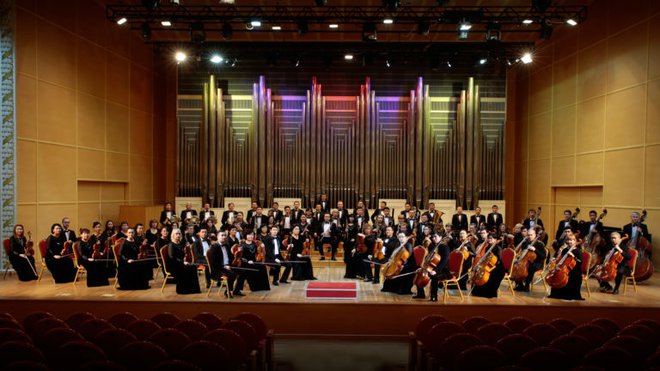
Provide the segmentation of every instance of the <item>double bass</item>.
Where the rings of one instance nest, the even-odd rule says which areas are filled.
[[[637,233],[634,238],[631,239],[628,247],[637,250],[637,258],[634,275],[636,281],[641,282],[647,280],[653,275],[654,267],[651,258],[653,247],[649,240],[642,236],[641,233]],[[641,211],[640,223],[644,222],[647,216],[647,210]],[[633,226],[634,229],[637,226]]]
[[[595,228],[587,234],[583,245],[586,251],[590,253],[593,256],[597,255],[599,249],[607,243],[598,232]],[[601,221],[608,213],[607,209],[603,209],[602,213],[598,217],[594,225]],[[594,259],[594,265],[596,260]]]
[[[494,248],[503,240],[500,239],[493,243],[485,253],[481,257],[477,262],[471,271],[470,280],[474,286],[481,286],[486,284],[489,280],[491,271],[495,268],[498,260],[498,258],[493,252]]]
[[[537,254],[533,251],[528,248],[514,261],[510,275],[512,280],[516,281],[523,280],[528,277],[529,273],[528,269],[530,264],[536,260]],[[540,236],[536,236],[529,244],[534,245],[538,240]],[[521,244],[525,242],[526,239],[521,242]],[[518,249],[516,252],[520,251]]]
[[[552,269],[548,271],[544,279],[549,286],[556,289],[562,288],[566,286],[568,282],[569,278],[570,271],[576,266],[577,262],[575,258],[569,254],[579,246],[577,242],[575,246],[571,247],[564,255],[561,259],[557,261]]]

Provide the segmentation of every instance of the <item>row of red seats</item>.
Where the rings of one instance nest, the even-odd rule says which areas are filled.
[[[660,322],[650,319],[640,319],[621,329],[612,319],[598,318],[588,323],[577,325],[569,319],[558,318],[546,323],[536,323],[524,317],[513,318],[503,323],[493,322],[483,317],[471,317],[460,323],[452,322],[439,315],[430,315],[422,319],[410,336],[409,370],[429,371],[434,370],[468,370],[491,369],[514,370],[522,369],[539,370],[587,369],[592,370],[645,370],[660,369]]]
[[[249,313],[243,313],[225,321],[213,313],[200,313],[190,319],[182,319],[171,313],[159,313],[148,319],[141,319],[129,312],[118,313],[106,319],[99,318],[88,312],[75,313],[64,320],[59,319],[47,312],[37,312],[27,315],[20,324],[10,313],[0,313],[0,359],[4,365],[3,370],[140,370],[234,370],[238,369],[253,370],[271,370],[273,346],[273,334],[259,316]]]

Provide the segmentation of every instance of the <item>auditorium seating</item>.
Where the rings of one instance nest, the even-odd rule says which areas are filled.
[[[620,319],[596,318],[587,323],[576,324],[568,318],[558,318],[545,322],[534,321],[524,317],[515,317],[501,323],[491,321],[483,317],[472,317],[457,323],[438,315],[431,315],[421,319],[415,329],[409,333],[409,362],[408,369],[421,371],[494,369],[509,370],[561,370],[565,369],[602,370],[651,370],[660,368],[660,322],[653,319],[638,319],[625,326],[620,326]]]
[[[4,369],[15,370],[146,370],[273,370],[273,333],[259,316],[249,313],[243,313],[225,321],[214,313],[202,312],[189,319],[182,319],[171,313],[158,313],[150,319],[142,319],[129,312],[116,313],[104,319],[87,312],[74,313],[63,320],[47,312],[36,312],[28,314],[20,323],[11,313],[0,313],[0,357]]]

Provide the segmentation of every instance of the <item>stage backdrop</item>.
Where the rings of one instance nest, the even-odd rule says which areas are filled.
[[[478,83],[470,77],[441,94],[419,77],[407,96],[379,95],[368,77],[360,86],[358,95],[325,95],[320,81],[314,77],[305,95],[276,95],[262,75],[253,85],[252,95],[227,94],[212,74],[203,84],[202,95],[180,94],[178,100],[177,196],[199,196],[217,206],[224,206],[225,197],[249,197],[266,206],[276,197],[302,198],[304,207],[310,207],[321,193],[327,193],[332,204],[341,199],[349,207],[354,207],[358,199],[365,199],[369,207],[376,207],[378,198],[406,199],[425,209],[429,199],[457,199],[457,204],[470,208],[477,206],[479,199],[502,199],[504,190],[504,152],[505,98],[503,89],[497,94],[481,95]]]

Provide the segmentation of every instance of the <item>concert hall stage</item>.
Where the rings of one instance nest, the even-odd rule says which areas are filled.
[[[583,287],[584,302],[569,302],[544,298],[543,285],[537,285],[531,293],[517,293],[513,298],[505,281],[502,285],[500,297],[496,299],[466,297],[462,303],[457,292],[450,291],[450,297],[445,304],[414,300],[409,297],[380,292],[381,285],[357,281],[357,300],[330,300],[305,299],[305,291],[309,282],[294,282],[273,287],[271,291],[251,293],[247,288],[244,292],[247,296],[230,300],[218,295],[217,287],[207,299],[206,293],[190,295],[176,295],[174,285],[167,285],[163,293],[159,292],[162,276],[145,291],[119,291],[111,287],[87,288],[83,279],[75,287],[71,284],[55,284],[46,272],[41,282],[19,282],[14,275],[0,282],[0,311],[10,312],[19,318],[33,311],[46,311],[64,317],[78,311],[89,311],[103,318],[117,312],[128,311],[142,317],[149,317],[155,313],[169,311],[186,318],[203,311],[211,311],[225,318],[244,311],[254,312],[262,316],[279,337],[326,337],[403,339],[422,317],[429,314],[440,314],[451,320],[458,320],[477,315],[484,316],[495,321],[502,321],[519,315],[538,321],[543,321],[562,316],[579,323],[598,317],[608,317],[626,324],[637,318],[660,318],[660,292],[657,288],[660,280],[657,276],[639,286],[636,294],[629,285],[627,294],[612,295],[598,292],[595,281],[591,281],[592,294],[590,299]],[[314,267],[320,282],[342,282],[343,269],[329,264],[325,267]]]

